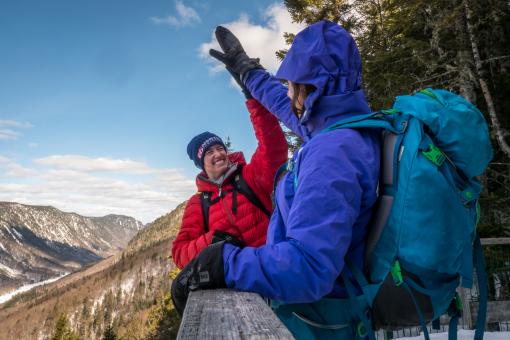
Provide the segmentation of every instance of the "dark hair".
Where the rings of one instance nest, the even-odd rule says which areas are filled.
[[[303,113],[303,109],[298,109],[296,105],[299,95],[300,85],[304,85],[305,93],[307,97],[310,93],[311,93],[316,90],[315,86],[307,84],[289,83],[289,86],[291,86],[293,91],[293,96],[291,99],[291,106],[292,110],[297,117],[300,118]]]

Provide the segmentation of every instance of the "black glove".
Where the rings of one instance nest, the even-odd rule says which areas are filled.
[[[171,294],[173,303],[178,313],[182,316],[188,297],[190,291],[201,289],[208,289],[225,288],[226,284],[224,278],[223,249],[225,241],[221,241],[210,245],[203,250],[178,274],[171,287]]]
[[[255,69],[263,69],[259,62],[259,59],[249,58],[245,52],[240,42],[232,32],[222,26],[218,26],[215,31],[216,38],[223,52],[212,49],[209,52],[211,56],[217,59],[225,65],[227,69],[233,76],[236,81],[243,89],[243,93],[248,92],[244,85],[244,77],[248,71]]]
[[[225,241],[234,245],[238,247],[243,248],[244,247],[244,243],[233,235],[227,232],[216,230],[213,235],[212,242],[212,243],[216,243],[220,242]]]
[[[248,89],[241,80],[240,75],[234,72],[233,71],[233,70],[228,67],[226,67],[227,71],[229,72],[236,82],[240,87],[246,99],[250,99],[253,98],[251,94]],[[215,50],[210,50],[213,51]]]

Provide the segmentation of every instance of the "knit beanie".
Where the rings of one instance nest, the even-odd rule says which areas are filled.
[[[189,143],[187,147],[187,153],[189,157],[194,163],[197,167],[203,170],[204,162],[204,158],[207,151],[211,146],[218,144],[222,146],[227,149],[224,143],[221,138],[214,134],[206,131],[194,137]]]

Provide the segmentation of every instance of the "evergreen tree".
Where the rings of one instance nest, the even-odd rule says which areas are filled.
[[[148,329],[147,340],[155,340],[172,339],[176,338],[180,323],[180,319],[172,303],[170,294],[168,292],[166,295],[159,299],[158,305],[150,311],[147,321]]]
[[[59,317],[55,325],[55,327],[51,340],[79,340],[80,338],[73,331],[70,327],[66,314],[62,313]]]
[[[104,297],[102,306],[103,306],[104,315],[103,316],[105,325],[110,324],[111,324],[112,315],[114,308],[114,296],[112,290],[108,290]]]
[[[113,324],[109,324],[105,329],[103,333],[102,340],[116,340],[117,338],[117,336],[112,325]]]
[[[285,2],[293,21],[310,24],[325,18],[335,21],[351,31],[358,44],[363,63],[363,84],[366,95],[373,110],[389,107],[397,95],[409,93],[428,87],[442,88],[459,93],[478,107],[485,115],[490,127],[495,153],[494,161],[490,164],[483,179],[485,191],[480,200],[482,215],[477,230],[482,237],[510,237],[510,212],[508,208],[510,201],[510,116],[506,112],[510,106],[508,91],[510,83],[510,8],[508,1],[490,0],[372,0],[337,1],[297,0]],[[485,255],[494,258],[488,261],[489,281],[502,282],[501,273],[491,273],[491,265],[502,267],[503,263],[492,264],[500,257],[490,246]],[[292,34],[284,34],[289,45],[293,38]],[[285,54],[285,50],[276,52],[281,59]]]
[[[409,93],[428,87],[443,88],[459,93],[481,109],[490,125],[496,153],[494,162],[490,165],[484,180],[486,193],[481,199],[483,212],[479,230],[486,236],[502,236],[510,234],[510,226],[499,228],[510,216],[506,207],[510,201],[510,115],[505,114],[510,104],[510,98],[507,94],[510,83],[510,7],[507,2],[495,0],[365,0],[346,1],[295,0],[284,2],[294,21],[310,24],[325,18],[335,21],[351,31],[358,44],[363,63],[363,86],[372,109],[377,110],[389,107],[397,95]],[[292,42],[293,36],[286,33],[288,43]],[[277,51],[280,57],[284,57],[285,51]],[[489,230],[502,230],[493,235]]]

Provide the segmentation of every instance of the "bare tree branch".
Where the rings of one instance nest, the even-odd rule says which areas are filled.
[[[486,102],[492,126],[494,130],[498,144],[506,156],[510,158],[510,147],[505,140],[505,133],[507,133],[501,126],[497,116],[493,99],[486,81],[483,77],[482,68],[482,62],[479,51],[472,22],[472,13],[467,0],[464,0],[464,4],[467,26],[473,52],[473,57],[475,61],[476,70],[478,75],[478,80]]]

